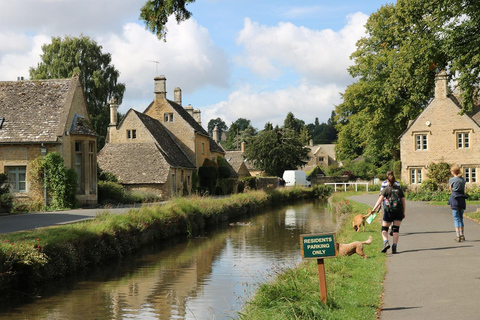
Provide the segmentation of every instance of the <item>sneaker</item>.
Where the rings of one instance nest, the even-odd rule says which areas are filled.
[[[393,244],[392,247],[392,254],[396,254],[397,252],[397,245]]]
[[[383,247],[381,251],[382,253],[386,253],[387,251],[390,247],[389,243],[387,242],[389,241],[385,242],[384,241]]]
[[[461,242],[461,240],[462,242],[461,237],[456,237],[454,240],[457,242]]]
[[[463,235],[460,236],[460,241],[465,241],[465,236]]]

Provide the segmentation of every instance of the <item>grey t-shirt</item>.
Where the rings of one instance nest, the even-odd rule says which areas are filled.
[[[451,186],[452,190],[452,191],[464,193],[465,187],[465,181],[463,177],[453,177],[449,179],[449,185]]]

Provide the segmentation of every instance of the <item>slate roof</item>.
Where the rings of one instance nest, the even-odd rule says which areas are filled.
[[[124,118],[125,119],[132,113],[137,116],[153,137],[153,142],[127,143],[107,143],[99,153],[97,159],[101,169],[112,173],[118,178],[120,183],[125,184],[161,184],[167,181],[171,167],[189,169],[195,169],[195,166],[174,140],[171,135],[159,121],[137,111],[130,109]]]
[[[233,169],[237,172],[239,171],[241,166],[244,162],[243,152],[241,151],[226,151],[225,158],[229,164],[233,167]]]
[[[167,99],[167,101],[178,114],[197,132],[208,137],[210,142],[210,150],[216,152],[220,153],[225,154],[225,150],[220,146],[210,137],[208,133],[190,114],[180,105],[173,101]],[[144,113],[153,105],[153,101],[147,108]]]
[[[4,120],[0,130],[0,143],[49,142],[56,142],[58,136],[64,135],[63,134],[72,101],[74,93],[78,85],[78,78],[73,78],[69,79],[46,80],[26,81],[10,81],[0,82],[0,115]],[[87,122],[81,120],[71,129],[75,132],[85,134],[96,135]],[[88,129],[84,126],[87,124]]]

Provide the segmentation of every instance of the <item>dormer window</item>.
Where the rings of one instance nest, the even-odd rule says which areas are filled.
[[[173,113],[164,113],[164,122],[173,122]]]

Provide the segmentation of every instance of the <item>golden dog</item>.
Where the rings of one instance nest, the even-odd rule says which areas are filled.
[[[371,214],[371,212],[370,212],[365,215],[359,214],[353,217],[353,229],[357,232],[361,231],[360,230],[360,227],[363,226],[363,232],[365,232],[365,224],[366,218],[368,218]]]
[[[348,256],[352,255],[356,253],[364,258],[367,258],[363,251],[363,244],[368,245],[372,243],[372,236],[369,236],[368,240],[362,242],[360,241],[356,241],[351,243],[343,244],[337,242],[336,244],[337,248],[338,255],[343,256]]]

